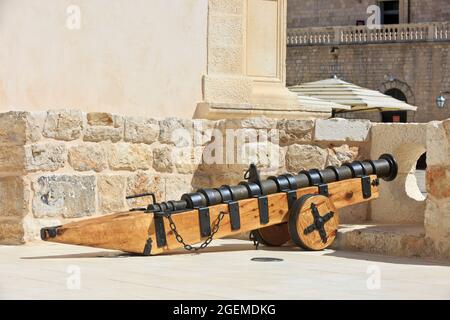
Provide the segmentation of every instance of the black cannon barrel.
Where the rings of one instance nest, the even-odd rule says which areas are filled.
[[[396,161],[392,155],[388,154],[382,154],[378,160],[354,161],[350,163],[346,163],[339,167],[330,166],[322,170],[314,169],[300,171],[298,175],[286,174],[278,176],[272,176],[267,179],[257,183],[255,182],[244,181],[237,185],[233,186],[224,185],[218,188],[211,188],[199,189],[197,192],[184,194],[181,198],[181,200],[155,203],[148,206],[148,212],[171,212],[197,208],[246,199],[261,195],[265,195],[322,184],[350,179],[367,175],[374,175],[387,181],[390,181],[396,178],[398,170],[398,166]]]

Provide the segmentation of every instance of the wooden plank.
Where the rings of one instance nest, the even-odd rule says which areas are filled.
[[[172,251],[182,247],[171,230],[167,219],[163,219],[166,233],[167,245],[159,248],[156,246],[155,227],[152,214],[140,211],[113,214],[71,223],[58,228],[56,238],[47,238],[47,241],[119,250],[142,254],[149,237],[153,244],[151,254],[158,254]],[[285,193],[279,193],[268,196],[269,216],[270,222],[264,225],[260,224],[258,203],[256,198],[239,201],[241,224],[241,229],[233,231],[231,228],[227,204],[221,204],[210,207],[211,228],[214,226],[220,213],[226,213],[214,238],[220,238],[234,235],[272,225],[286,222],[288,218],[288,212],[287,197]],[[328,184],[329,197],[337,209],[370,200],[378,197],[378,186],[372,186],[372,196],[365,200],[362,195],[361,179],[356,178]],[[191,244],[199,244],[207,238],[201,238],[197,209],[171,215],[172,218],[185,242]],[[309,187],[297,190],[297,197],[307,194],[317,194],[318,187]],[[372,181],[377,176],[371,176]]]

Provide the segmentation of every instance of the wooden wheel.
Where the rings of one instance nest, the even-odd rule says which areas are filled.
[[[270,246],[280,246],[284,244],[290,240],[290,237],[288,229],[288,223],[281,223],[283,224],[274,225],[267,227],[261,228],[254,231],[254,234],[258,241],[265,245]]]
[[[307,250],[322,250],[330,246],[335,239],[339,223],[338,212],[330,199],[322,195],[315,195],[309,194],[301,197],[294,203],[289,211],[288,230],[293,242],[300,247]]]

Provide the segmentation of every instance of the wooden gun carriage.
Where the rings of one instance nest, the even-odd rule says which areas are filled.
[[[198,250],[205,247],[215,238],[221,238],[251,231],[255,240],[269,246],[280,246],[291,240],[299,247],[309,250],[321,250],[330,246],[335,239],[339,224],[338,209],[377,198],[380,177],[388,182],[396,178],[398,168],[395,159],[390,154],[383,154],[378,160],[356,161],[337,167],[329,167],[323,170],[314,169],[301,172],[297,175],[287,174],[270,177],[266,180],[261,180],[255,166],[252,164],[244,176],[246,180],[235,186],[224,185],[218,188],[201,189],[193,193],[184,194],[180,200],[157,203],[154,194],[135,195],[130,197],[152,196],[154,202],[146,208],[139,208],[126,212],[107,215],[70,223],[60,226],[41,229],[41,238],[46,241],[111,249],[146,255],[155,255],[172,251],[183,247],[188,250]],[[202,243],[198,248],[192,245]]]

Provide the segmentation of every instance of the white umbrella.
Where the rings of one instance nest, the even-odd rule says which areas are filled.
[[[290,90],[298,94],[308,96],[351,107],[351,111],[361,111],[373,109],[378,109],[382,111],[403,110],[416,111],[417,107],[411,105],[375,90],[367,89],[344,81],[335,77],[333,78],[314,82],[306,83],[295,86],[289,87]],[[339,110],[346,110],[339,108],[333,108]]]

